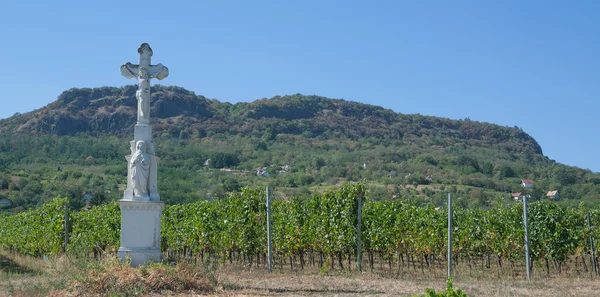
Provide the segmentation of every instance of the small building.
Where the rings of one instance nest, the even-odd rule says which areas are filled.
[[[93,194],[89,192],[86,192],[83,196],[83,200],[87,202],[88,201],[89,201],[93,198]]]
[[[511,196],[514,200],[524,199],[523,198],[525,195],[520,192],[515,192],[517,193],[512,193]]]
[[[559,195],[559,192],[556,190],[551,191],[547,192],[546,197],[550,198],[551,199],[558,199]]]
[[[270,176],[269,172],[266,171],[266,168],[262,167],[257,169],[256,174],[259,176],[268,177]]]
[[[533,188],[534,184],[534,181],[527,179],[522,179],[521,182],[521,186],[522,186],[526,188]]]
[[[283,174],[291,170],[291,166],[286,164],[286,165],[280,167],[279,173],[282,174]]]
[[[4,199],[0,199],[0,206],[8,206],[12,205],[12,201],[8,200],[10,199],[2,198]]]

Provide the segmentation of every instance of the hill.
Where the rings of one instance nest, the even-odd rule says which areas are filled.
[[[541,146],[520,128],[466,120],[454,120],[430,116],[402,114],[381,107],[344,100],[298,94],[233,104],[203,97],[179,87],[153,86],[151,105],[152,124],[158,154],[161,158],[159,181],[160,194],[169,204],[217,197],[246,185],[269,185],[278,187],[280,196],[303,195],[333,187],[348,181],[368,180],[372,199],[386,199],[392,196],[418,199],[426,203],[442,204],[447,190],[464,196],[464,206],[488,207],[501,201],[509,203],[508,193],[518,191],[532,195],[533,199],[545,199],[546,191],[559,190],[561,202],[573,204],[583,201],[596,205],[600,191],[600,176],[587,170],[561,165],[543,156]],[[45,201],[58,194],[70,197],[75,205],[81,205],[80,199],[84,192],[93,192],[99,201],[119,198],[125,171],[124,156],[135,125],[137,103],[135,97],[136,86],[126,86],[121,88],[70,89],[62,93],[55,102],[37,110],[0,120],[0,170],[0,195],[12,200],[17,207],[26,208]],[[520,179],[532,179],[536,183],[532,190],[520,188]],[[268,176],[256,174],[256,169],[263,167]]]
[[[508,151],[542,154],[542,150],[535,140],[520,129],[470,121],[453,120],[429,116],[399,114],[381,107],[354,102],[317,96],[305,96],[298,94],[290,96],[279,96],[269,99],[262,99],[249,103],[230,104],[208,99],[178,87],[154,86],[151,103],[152,126],[157,137],[165,133],[171,136],[190,135],[201,137],[217,133],[240,134],[272,134],[271,138],[278,134],[302,135],[311,138],[379,139],[379,142],[402,140],[406,142],[413,142],[422,137],[432,145],[447,146],[458,144],[486,147],[498,146]],[[135,123],[137,104],[135,97],[136,86],[128,86],[121,88],[71,89],[62,93],[56,101],[38,110],[0,121],[0,133],[31,134],[76,135],[82,133],[93,135],[112,135],[125,136],[130,135]]]

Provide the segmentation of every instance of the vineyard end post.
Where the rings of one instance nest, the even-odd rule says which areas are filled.
[[[528,221],[527,196],[528,195],[524,195],[523,198],[523,210],[524,216],[525,246],[526,265],[527,275],[527,280],[530,280],[531,276],[530,258],[529,247]]]
[[[358,199],[358,208],[357,219],[358,217],[357,224],[357,267],[358,271],[362,271],[361,267],[362,259],[361,235],[362,215],[362,193],[360,193]]]
[[[64,207],[65,213],[64,218],[65,216],[64,229],[64,234],[65,232],[64,241],[64,251],[66,254],[67,250],[69,235],[69,229],[68,231],[69,223],[69,209],[68,202],[66,202]]]
[[[272,271],[273,263],[272,250],[271,229],[271,202],[269,188],[270,187],[266,187],[266,196],[267,218],[267,230],[268,252],[268,270],[270,274]]]
[[[591,223],[591,217],[589,212],[587,215],[587,218],[588,226],[590,233],[590,238],[589,236],[590,245],[592,260],[593,272],[598,275],[598,271],[597,267],[595,250],[593,238],[592,233],[591,233],[593,229]]]
[[[448,193],[448,256],[447,254],[448,260],[448,278],[452,277],[452,197],[451,193]]]

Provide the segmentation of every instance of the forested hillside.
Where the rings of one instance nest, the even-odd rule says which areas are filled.
[[[567,204],[599,204],[600,175],[582,169],[561,165],[543,156],[541,146],[522,129],[466,120],[454,120],[429,116],[400,114],[385,108],[350,101],[298,94],[233,104],[203,97],[179,87],[154,86],[152,90],[151,115],[159,163],[159,189],[162,199],[171,204],[218,198],[245,185],[255,186],[268,185],[275,187],[282,197],[305,196],[337,187],[345,182],[366,180],[371,198],[377,200],[405,198],[442,206],[447,191],[456,193],[458,203],[469,207],[488,208],[499,203],[514,203],[509,193],[520,192],[534,200],[547,199],[547,191],[558,190],[557,202]],[[128,142],[133,136],[136,114],[135,85],[120,88],[70,89],[60,95],[56,101],[40,109],[0,120],[0,200],[7,197],[13,205],[3,207],[15,212],[46,202],[59,195],[69,198],[74,208],[83,206],[83,193],[91,192],[94,204],[121,198],[126,178],[126,163],[124,156],[128,154]],[[520,187],[521,178],[535,181],[533,190]]]

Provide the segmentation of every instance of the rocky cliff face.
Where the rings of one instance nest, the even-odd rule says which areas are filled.
[[[380,141],[392,140],[417,143],[423,146],[437,146],[444,147],[461,145],[465,146],[499,147],[511,151],[527,151],[541,155],[542,149],[533,138],[519,128],[509,128],[487,123],[449,119],[429,116],[400,114],[377,106],[317,96],[290,95],[258,100],[250,103],[229,104],[207,99],[181,87],[152,86],[151,105],[151,123],[155,134],[179,137],[201,137],[218,133],[250,135],[258,137],[272,137],[281,133],[303,135],[307,137],[365,139]],[[17,115],[0,121],[0,133],[74,135],[81,133],[93,135],[113,135],[126,136],[132,134],[137,112],[136,86],[127,86],[120,88],[112,87],[73,89],[63,92],[56,101],[42,108],[25,114]]]
[[[127,86],[122,88],[107,87],[92,89],[71,89],[64,92],[58,97],[56,101],[38,110],[8,118],[0,122],[0,133],[74,135],[78,133],[127,135],[131,133],[136,122],[137,102],[135,95],[137,86]],[[187,91],[176,87],[159,87],[153,87],[151,102],[151,116],[153,120],[152,124],[160,130],[161,126],[176,122],[180,122],[182,117],[188,117],[196,119],[210,119],[213,115],[203,97],[198,97]]]

